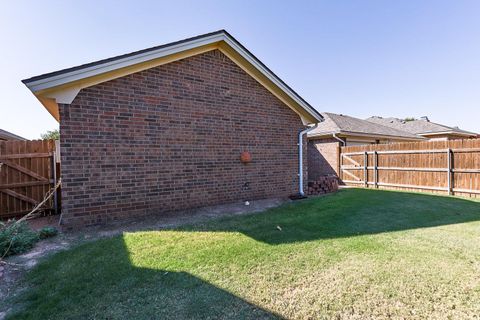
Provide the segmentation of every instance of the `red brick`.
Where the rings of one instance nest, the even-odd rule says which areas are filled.
[[[325,139],[309,139],[308,144],[308,164],[309,168],[308,173],[308,179],[313,181],[318,179],[319,177],[327,175],[338,175],[339,157],[339,142],[333,138],[327,138]]]
[[[60,105],[60,117],[62,168],[62,202],[63,222],[68,227],[78,227],[153,214],[164,214],[181,210],[236,201],[275,197],[285,197],[298,192],[297,134],[304,128],[299,116],[219,51],[212,51],[206,53],[103,83],[81,90],[71,105]],[[245,165],[240,162],[240,153],[248,150],[252,156],[252,162]]]

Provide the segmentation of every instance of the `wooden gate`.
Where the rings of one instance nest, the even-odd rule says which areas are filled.
[[[368,176],[367,178],[368,173],[367,169],[368,157],[366,151],[363,157],[355,159],[355,156],[359,155],[360,153],[351,154],[342,152],[340,155],[340,178],[344,181],[351,182],[355,184],[365,184],[367,187]]]
[[[54,185],[56,179],[55,148],[55,140],[39,140],[37,141],[0,141],[0,218],[6,218],[20,216],[29,212],[36,205],[43,200],[44,196]],[[44,205],[44,210],[55,210],[56,199],[52,199]]]

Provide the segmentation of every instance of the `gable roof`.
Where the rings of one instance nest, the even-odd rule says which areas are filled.
[[[451,127],[433,122],[432,122],[427,118],[423,119],[419,119],[408,121],[392,117],[385,118],[374,116],[367,119],[366,120],[370,122],[409,132],[413,134],[421,135],[440,134],[452,134],[468,136],[477,136],[476,133],[463,130],[457,127]]]
[[[22,137],[7,131],[6,130],[0,129],[0,140],[26,140],[26,139]]]
[[[310,132],[307,137],[323,136],[335,134],[354,135],[358,135],[372,137],[379,137],[394,138],[404,140],[423,140],[423,138],[413,134],[393,128],[374,123],[357,118],[345,115],[326,112],[323,112],[324,121],[318,125],[318,127]]]
[[[322,121],[321,115],[309,104],[225,30],[214,32],[175,42],[138,51],[94,62],[33,77],[22,81],[57,120],[59,120],[58,103],[70,104],[81,89],[130,74],[165,64],[216,49],[222,52],[265,87],[278,98],[297,113],[301,117],[304,124],[315,123]]]

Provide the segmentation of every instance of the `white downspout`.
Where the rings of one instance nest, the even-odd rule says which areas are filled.
[[[336,133],[334,133],[332,134],[333,138],[334,138],[339,141],[342,145],[343,146],[347,145],[346,144],[346,142],[340,138],[336,136]]]
[[[300,196],[304,196],[303,182],[303,136],[307,133],[317,128],[318,124],[317,122],[315,125],[308,128],[300,132],[298,137],[299,155],[298,154],[299,162],[299,174],[298,172],[299,178],[299,194]]]

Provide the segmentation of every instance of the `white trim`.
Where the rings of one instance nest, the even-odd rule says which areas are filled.
[[[360,137],[383,138],[387,138],[399,140],[410,140],[408,141],[415,140],[424,141],[428,139],[421,137],[405,137],[392,135],[372,134],[355,132],[343,131],[332,132],[334,131],[330,132],[324,132],[314,133],[308,136],[309,139],[325,137],[331,137],[332,134],[341,135],[345,135],[348,140],[349,135],[351,137]]]
[[[224,42],[239,54],[249,63],[272,82],[276,86],[284,92],[296,103],[315,119],[320,122],[322,119],[316,111],[304,101],[292,90],[233,39],[227,33],[220,33],[195,39],[189,41],[171,45],[147,52],[132,55],[124,58],[106,62],[89,67],[82,68],[71,71],[32,81],[26,81],[25,84],[35,95],[37,92],[41,95],[40,91],[48,90],[84,79],[92,77],[160,58],[200,47],[217,43]],[[62,89],[43,96],[55,99],[57,103],[71,103],[81,89],[90,86],[87,82],[74,87],[73,89]],[[302,116],[303,123],[308,122]]]
[[[423,136],[428,135],[426,136],[433,135],[437,135],[448,134],[466,136],[477,136],[478,134],[471,132],[464,132],[454,131],[450,130],[450,131],[429,132],[416,133],[419,135]]]
[[[332,137],[338,141],[343,145],[341,146],[346,146],[346,141],[343,140],[336,135],[336,133],[334,133],[333,132]]]
[[[93,66],[72,71],[26,83],[26,86],[33,92],[48,89],[86,78],[94,76],[137,64],[166,56],[198,47],[204,45],[215,43],[224,39],[224,34],[217,34],[205,38],[195,39],[191,41],[178,44],[143,53],[112,61],[107,62]]]
[[[82,87],[72,87],[74,88],[70,88],[50,94],[46,94],[45,96],[49,98],[55,99],[56,103],[69,104],[71,104],[77,95],[80,91]]]
[[[240,46],[236,42],[226,35],[225,36],[224,41],[263,74],[278,87],[283,91],[289,95],[292,99],[300,105],[306,110],[316,119],[320,122],[323,120],[317,116],[315,111],[312,112],[311,107],[298,97],[299,96],[295,93],[274,75],[260,63],[259,63],[257,59],[253,57]]]

